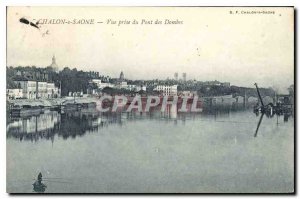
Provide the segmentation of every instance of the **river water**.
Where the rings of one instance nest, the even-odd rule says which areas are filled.
[[[259,129],[256,134],[256,129],[260,118],[250,110],[236,110],[206,111],[199,113],[178,113],[175,109],[169,108],[164,113],[154,110],[149,113],[141,113],[135,112],[101,113],[94,109],[87,109],[80,111],[72,111],[62,114],[50,111],[40,115],[21,118],[7,118],[7,192],[14,193],[32,193],[34,180],[40,171],[43,175],[43,182],[47,187],[44,193],[138,193],[142,192],[151,193],[233,193],[244,192],[249,193],[294,192],[294,117],[275,116],[271,118],[263,116]]]

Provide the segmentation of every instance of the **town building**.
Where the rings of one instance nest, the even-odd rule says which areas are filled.
[[[47,91],[47,82],[37,82],[37,86],[36,91],[38,100],[40,98],[48,98]]]
[[[127,84],[127,89],[130,91],[136,91],[137,90],[137,86],[132,84]]]
[[[54,83],[47,83],[47,98],[56,98],[61,97],[60,90],[58,87],[56,87]]]
[[[198,94],[197,93],[196,91],[178,91],[178,96],[185,97],[192,97]]]
[[[101,83],[102,83],[101,79],[91,79],[93,80],[89,83],[92,83],[97,84],[95,85],[99,88],[101,88]]]
[[[102,82],[102,80],[98,79],[93,79],[89,82],[89,86],[87,90],[87,94],[97,95],[98,94],[102,91],[101,90],[107,87],[111,88],[115,88],[116,86],[117,85],[107,82]],[[95,88],[93,85],[93,84],[96,86]]]
[[[101,85],[100,89],[101,88],[102,89],[106,87],[113,88],[117,87],[116,86],[116,85],[109,82],[102,82]]]
[[[23,98],[23,89],[19,88],[14,88],[16,89],[6,89],[7,100],[8,99],[19,99]]]
[[[146,91],[146,86],[142,85],[138,86],[136,86],[136,90],[137,92],[142,91]]]
[[[36,81],[32,81],[28,80],[25,78],[19,78],[14,81],[16,83],[17,87],[22,89],[23,93],[23,98],[30,99],[36,99],[37,95],[36,96],[37,87],[37,83]]]
[[[125,77],[123,71],[121,71],[119,78],[117,81],[116,86],[116,88],[121,89],[127,89],[128,88],[127,83],[125,80]]]
[[[98,83],[97,86],[97,88],[102,89],[106,87],[113,88],[117,87],[115,86],[117,85],[107,82],[101,82],[101,84]]]
[[[177,95],[177,85],[170,85],[172,86],[166,85],[158,85],[152,90],[160,92],[164,95],[169,95],[173,96]]]
[[[57,86],[56,88],[54,83],[50,83],[37,81],[32,81],[27,79],[23,77],[16,77],[14,81],[15,83],[19,89],[22,89],[22,98],[30,99],[45,98],[53,98],[60,97],[60,90]]]

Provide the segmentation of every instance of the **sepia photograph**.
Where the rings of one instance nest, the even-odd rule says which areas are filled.
[[[134,7],[86,6],[82,7],[68,6],[6,6],[6,192],[11,194],[20,193],[127,193],[138,194],[169,193],[221,194],[226,193],[295,194],[295,15],[295,7],[206,7],[188,6]]]

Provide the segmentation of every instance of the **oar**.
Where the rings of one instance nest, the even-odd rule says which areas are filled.
[[[63,183],[72,184],[72,182],[62,181],[46,180],[42,180],[42,181],[49,182],[59,183]]]
[[[73,182],[66,181],[57,181],[46,178],[42,178],[41,181],[50,182],[64,183],[70,183],[70,184]],[[58,177],[57,180],[59,180],[59,179]],[[62,178],[60,178],[60,179],[64,179]],[[37,179],[32,179],[35,180]]]
[[[43,177],[43,179],[66,179],[68,178],[64,178],[54,177]]]

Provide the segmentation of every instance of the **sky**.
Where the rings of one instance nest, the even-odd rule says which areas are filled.
[[[45,67],[51,65],[51,58],[55,54],[57,63],[61,70],[65,67],[76,68],[80,70],[90,70],[99,71],[101,75],[107,75],[117,78],[122,70],[128,79],[160,79],[173,78],[176,71],[181,79],[183,72],[187,73],[187,79],[195,79],[201,81],[217,80],[239,86],[254,87],[254,82],[263,87],[272,87],[281,91],[294,83],[294,8],[264,7],[259,8],[251,7],[217,7],[213,8],[203,7],[7,7],[7,66],[32,66]],[[19,18],[25,18],[33,22],[44,19],[86,20],[94,20],[94,24],[40,24],[40,29],[20,22]],[[247,11],[269,11],[275,14],[241,14]],[[182,24],[164,24],[166,19],[173,21],[182,21]],[[128,20],[131,24],[118,24],[120,20]],[[147,21],[153,20],[152,24],[141,24],[143,19]],[[161,20],[163,24],[153,24],[157,20]],[[140,24],[132,24],[133,20],[137,20]],[[116,24],[107,23],[115,20]]]

